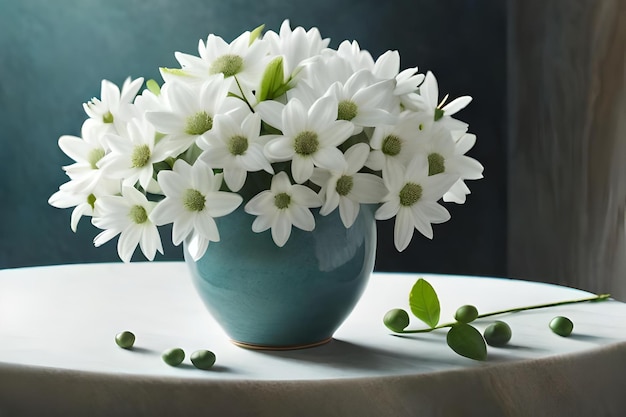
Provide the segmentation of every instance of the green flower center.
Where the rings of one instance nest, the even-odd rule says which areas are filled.
[[[315,153],[319,148],[319,144],[318,135],[314,132],[309,131],[305,131],[300,133],[295,137],[294,144],[294,149],[296,153],[302,156],[308,156]]]
[[[107,123],[108,124],[113,123],[114,119],[114,117],[110,111],[106,111],[108,112],[103,115],[103,123]]]
[[[243,155],[248,148],[248,139],[243,136],[236,135],[230,138],[228,142],[228,148],[229,152],[233,155]]]
[[[444,110],[437,108],[436,108],[434,112],[434,120],[437,121],[441,119],[444,115]]]
[[[421,198],[422,194],[422,187],[417,184],[409,182],[410,183],[406,183],[399,193],[400,204],[403,206],[409,207],[413,205]]]
[[[87,158],[88,162],[89,162],[92,169],[98,169],[97,165],[96,165],[98,161],[104,157],[105,153],[104,149],[99,148],[95,148],[90,151]]]
[[[342,175],[338,180],[336,185],[336,189],[337,193],[341,196],[345,196],[349,194],[353,187],[353,178],[352,176]]]
[[[418,128],[421,132],[424,128],[424,127],[423,123],[420,123],[418,127]]]
[[[133,205],[130,210],[129,215],[132,221],[137,224],[141,224],[145,223],[148,219],[148,216],[146,211],[144,207],[139,205]]]
[[[205,208],[206,198],[204,195],[197,190],[193,189],[187,189],[183,194],[183,204],[186,209],[190,211],[201,211]]]
[[[209,73],[213,75],[214,74],[222,73],[225,78],[233,76],[242,71],[244,61],[242,57],[238,55],[231,54],[227,54],[221,56],[214,61],[211,65],[209,69]]]
[[[89,194],[87,198],[87,202],[92,208],[93,209],[95,205],[96,197],[94,194]]]
[[[398,136],[392,135],[387,135],[383,140],[381,149],[384,154],[390,156],[394,156],[398,155],[401,151],[402,147],[402,140]]]
[[[213,120],[212,116],[205,111],[200,111],[193,115],[188,117],[186,121],[186,125],[185,132],[190,135],[202,135],[213,127]]]
[[[284,209],[288,208],[291,202],[291,196],[288,194],[283,192],[278,194],[274,196],[274,202],[275,206],[279,209]]]
[[[151,152],[149,147],[147,144],[136,146],[133,150],[131,157],[132,168],[139,168],[143,167],[148,164],[149,160],[151,156]]]
[[[432,153],[428,155],[429,171],[429,176],[434,175],[445,172],[445,161],[444,157],[437,153]]]
[[[338,105],[338,115],[337,120],[345,120],[349,121],[353,119],[357,116],[358,106],[353,102],[349,100],[341,100]]]

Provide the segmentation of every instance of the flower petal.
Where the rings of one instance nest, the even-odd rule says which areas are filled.
[[[444,114],[449,116],[454,114],[466,107],[472,100],[472,96],[463,96],[455,99],[443,107],[442,110],[444,110]]]
[[[224,179],[229,189],[235,192],[240,190],[244,184],[247,176],[247,171],[244,169],[236,167],[230,168],[224,168]]]
[[[240,205],[243,199],[239,194],[223,191],[218,191],[206,195],[206,204],[205,211],[212,217],[220,217],[231,213]]]
[[[394,228],[394,242],[396,249],[400,252],[404,251],[408,246],[412,238],[414,231],[414,227],[411,214],[410,208],[401,208],[396,217]]]
[[[122,231],[118,240],[117,249],[119,257],[126,263],[130,262],[133,254],[141,238],[141,228],[136,225],[132,224]]]
[[[264,122],[273,127],[279,130],[283,131],[282,115],[285,105],[276,101],[270,100],[258,103],[255,110],[261,117]]]
[[[399,200],[395,200],[393,201],[389,201],[385,203],[380,207],[379,207],[375,213],[375,220],[385,220],[389,219],[393,217],[399,212],[400,206]]]
[[[311,166],[314,164],[319,167],[327,169],[336,172],[346,172],[347,164],[343,154],[338,148],[331,147],[319,149],[315,154],[311,155]],[[306,179],[310,178],[310,173],[309,175]],[[296,158],[294,156],[294,163]]]
[[[220,240],[220,237],[216,222],[207,212],[203,212],[199,215],[195,216],[194,223],[194,231],[210,241],[214,241],[216,242]]]
[[[345,227],[348,228],[352,226],[358,215],[360,208],[360,204],[345,197],[341,197],[339,203],[339,208],[340,216]]]
[[[300,206],[295,205],[289,208],[289,212],[293,226],[306,231],[312,231],[315,227],[315,221],[311,211],[307,208]]]
[[[272,237],[277,246],[283,247],[289,238],[291,233],[291,229],[292,225],[287,216],[283,215],[278,215],[274,220],[271,230]]]
[[[379,203],[387,193],[388,191],[385,187],[382,179],[376,175],[364,173],[357,173],[353,175],[353,186],[348,196],[352,199],[360,203],[371,204]]]

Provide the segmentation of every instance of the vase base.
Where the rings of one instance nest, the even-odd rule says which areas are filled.
[[[325,344],[331,341],[332,337],[316,342],[298,345],[292,345],[282,346],[254,344],[232,340],[231,338],[231,343],[239,347],[254,350],[280,351],[289,350],[294,350],[310,348],[320,346]]]

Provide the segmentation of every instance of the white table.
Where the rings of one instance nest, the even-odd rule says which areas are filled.
[[[577,304],[494,317],[476,325],[481,330],[495,318],[509,322],[514,336],[506,348],[490,348],[488,361],[478,362],[455,355],[445,344],[445,330],[405,337],[392,336],[382,323],[383,314],[392,307],[408,308],[408,291],[420,275],[429,281],[439,293],[442,305],[442,322],[451,320],[455,309],[462,304],[475,304],[481,312],[589,296],[586,292],[557,286],[513,280],[457,276],[375,273],[360,303],[329,344],[317,348],[282,352],[249,351],[232,345],[196,296],[184,263],[85,264],[0,270],[0,416],[69,415],[111,416],[130,415],[303,416],[447,416],[451,415],[570,416],[626,416],[626,397],[622,392],[626,383],[626,304],[615,301]],[[193,368],[188,358],[195,349],[210,349],[218,355],[215,367],[208,371]],[[569,339],[554,335],[547,324],[555,315],[567,315],[575,324],[574,334]],[[173,347],[182,347],[188,355],[181,367],[170,367],[160,359],[161,351]],[[115,333],[129,329],[138,336],[133,350],[120,349],[114,342]]]

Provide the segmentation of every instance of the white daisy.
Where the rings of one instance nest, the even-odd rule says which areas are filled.
[[[147,260],[153,260],[157,251],[163,254],[161,239],[157,227],[149,220],[149,215],[157,203],[148,201],[145,195],[133,187],[122,187],[122,196],[104,196],[96,200],[98,216],[92,217],[92,223],[103,231],[94,238],[94,245],[98,247],[119,235],[117,246],[118,255],[125,262],[129,262],[138,244]]]
[[[192,167],[183,160],[177,160],[172,171],[161,171],[158,175],[158,181],[165,195],[165,199],[159,202],[150,215],[150,220],[159,226],[173,222],[172,241],[177,246],[185,239],[190,254],[194,260],[200,259],[205,253],[210,241],[218,242],[220,238],[214,218],[224,216],[235,210],[242,203],[242,197],[235,193],[219,191],[222,181],[222,174],[214,175],[212,170],[203,162],[198,160]]]
[[[101,138],[100,130],[91,125],[84,123],[81,130],[81,137],[66,135],[60,137],[58,143],[59,147],[64,153],[76,162],[63,168],[68,176],[73,180],[77,187],[89,192],[93,189],[100,180],[102,176],[102,172],[97,165],[107,152]]]
[[[272,178],[270,190],[263,191],[251,199],[245,206],[245,212],[257,216],[252,225],[252,231],[259,233],[271,228],[271,234],[274,241],[279,247],[284,246],[290,236],[292,226],[307,231],[312,231],[315,227],[315,220],[309,208],[318,207],[322,204],[320,197],[314,191],[307,187],[298,184],[292,185],[286,173],[282,170]]]
[[[49,198],[48,203],[57,208],[66,208],[75,207],[71,214],[71,219],[70,223],[72,232],[76,232],[79,221],[83,216],[93,216],[98,214],[95,211],[95,201],[103,196],[114,195],[120,192],[120,182],[116,180],[110,180],[102,177],[91,189],[85,188],[81,182],[72,180],[61,185],[58,190]]]
[[[404,166],[412,159],[416,152],[420,139],[426,133],[428,124],[431,123],[429,116],[423,114],[406,111],[399,115],[397,121],[394,125],[386,126],[379,126],[375,128],[370,141],[372,150],[365,165],[369,168],[378,171],[382,171],[384,177],[388,175],[387,173],[389,169]]]
[[[304,61],[319,54],[322,50],[328,46],[330,39],[322,39],[319,31],[316,27],[306,31],[301,27],[297,27],[291,31],[289,20],[284,20],[281,26],[278,34],[272,31],[265,32],[262,39],[268,43],[270,53],[275,56],[283,55],[283,63],[284,73],[287,78],[293,74],[298,66]]]
[[[213,168],[222,168],[224,173],[224,180],[231,191],[239,191],[245,182],[248,171],[252,172],[262,170],[274,175],[273,168],[263,153],[263,149],[270,136],[260,136],[261,124],[261,119],[258,114],[250,113],[242,119],[234,113],[215,116],[213,129],[198,142],[199,147],[206,151],[201,154],[200,158]]]
[[[483,167],[479,162],[474,159],[464,155],[475,143],[475,135],[463,135],[456,143],[450,131],[434,126],[419,142],[417,148],[419,152],[427,156],[429,164],[429,175],[435,175],[441,173],[451,173],[457,175],[462,178],[473,179],[478,179],[482,178]]]
[[[373,75],[368,70],[362,70],[350,77],[344,85],[338,82],[332,85],[326,95],[333,97],[338,101],[338,112],[337,119],[349,121],[354,126],[353,135],[360,133],[364,127],[374,127],[380,125],[390,125],[394,123],[396,118],[392,115],[384,105],[390,95],[393,88],[392,80],[376,82]]]
[[[268,61],[267,59],[268,45],[261,39],[257,39],[250,43],[251,32],[246,31],[229,44],[220,37],[212,34],[207,37],[206,45],[201,39],[198,45],[199,57],[179,52],[174,53],[176,58],[182,67],[181,76],[176,76],[166,70],[161,70],[164,80],[169,81],[178,81],[196,83],[203,83],[218,74],[229,80],[228,85],[232,87],[235,93],[239,91],[237,86],[237,82],[250,89],[256,89],[259,84]],[[231,83],[231,76],[237,79],[236,83]]]
[[[455,172],[461,175],[459,179],[442,198],[446,202],[453,202],[459,204],[465,203],[466,197],[471,192],[464,182],[464,180],[474,180],[483,178],[482,172],[484,168],[478,161],[465,155],[474,145],[476,141],[476,136],[468,133],[460,133],[458,138],[455,143],[454,150],[451,159],[452,163],[445,162],[446,172]]]
[[[298,183],[303,183],[311,177],[314,166],[339,171],[343,170],[346,165],[343,153],[336,147],[350,137],[353,127],[348,121],[336,120],[338,108],[338,102],[331,97],[323,97],[316,101],[307,111],[300,101],[296,99],[290,100],[286,106],[273,101],[267,101],[259,103],[257,110],[266,122],[282,131],[282,135],[268,142],[265,148],[265,154],[271,159],[278,161],[292,160],[291,169],[294,180]]]
[[[357,71],[353,67],[351,62],[338,55],[336,51],[328,49],[323,54],[312,59],[302,66],[297,78],[296,79],[297,83],[293,89],[288,91],[287,95],[289,99],[296,98],[301,99],[302,94],[299,90],[302,84],[307,85],[312,92],[304,95],[311,94],[315,100],[324,95],[332,85],[338,82],[344,85]],[[302,100],[305,105],[310,102],[306,100]]]
[[[419,95],[417,94],[418,86],[422,84],[425,78],[424,74],[420,74],[417,67],[409,68],[402,71],[395,77],[396,82],[396,86],[394,90],[394,95],[400,99],[400,104],[405,108],[416,110],[414,103],[419,100]]]
[[[345,170],[332,172],[327,170],[316,168],[311,180],[322,187],[320,194],[326,198],[320,210],[321,215],[328,215],[338,207],[341,219],[346,228],[351,227],[357,217],[360,210],[360,204],[372,204],[379,203],[387,191],[381,178],[373,174],[357,172],[364,166],[371,148],[366,143],[359,143],[348,149],[345,154],[347,165]]]
[[[439,103],[439,93],[437,81],[433,73],[428,71],[423,82],[419,88],[419,102],[418,106],[422,111],[426,111],[430,115],[432,115],[433,119],[450,130],[467,130],[467,124],[451,117],[453,115],[467,106],[472,101],[472,97],[468,96],[459,97],[446,104],[448,98],[447,94]]]
[[[456,181],[458,176],[447,174],[428,175],[429,167],[426,156],[417,155],[409,164],[406,169],[402,167],[390,170],[390,174],[385,179],[385,184],[390,191],[383,199],[384,204],[376,211],[375,216],[376,220],[386,220],[396,216],[394,231],[394,243],[397,250],[402,251],[407,248],[412,238],[415,229],[431,240],[433,236],[432,224],[442,223],[450,219],[450,214],[445,208],[437,203]]]
[[[375,63],[370,53],[365,50],[361,50],[360,46],[357,41],[352,41],[344,40],[339,46],[336,51],[337,55],[344,59],[345,61],[350,63],[353,71],[355,72],[364,69],[372,71]]]
[[[137,115],[132,103],[143,83],[144,79],[140,77],[132,81],[130,77],[124,81],[121,92],[118,86],[107,80],[102,80],[101,85],[101,92],[100,99],[94,97],[86,103],[82,103],[85,111],[90,118],[88,123],[93,125],[104,131],[110,131],[112,127],[117,131],[123,130],[123,126],[133,117]]]
[[[153,126],[145,120],[135,119],[127,126],[127,137],[112,135],[105,136],[104,140],[112,151],[104,156],[97,164],[107,177],[121,179],[123,186],[133,186],[138,182],[144,190],[147,190],[153,178],[154,170],[153,164],[164,160],[171,155],[172,146],[164,141],[155,142],[155,131]]]
[[[184,85],[175,83],[166,83],[163,87],[159,98],[163,104],[163,109],[159,111],[151,111],[146,113],[146,117],[154,126],[158,132],[165,134],[162,140],[171,144],[175,155],[185,151],[194,145],[199,138],[213,127],[213,119],[217,114],[224,113],[234,109],[246,108],[245,102],[228,96],[228,85],[221,74],[212,78],[201,86],[198,90],[194,90]]]

